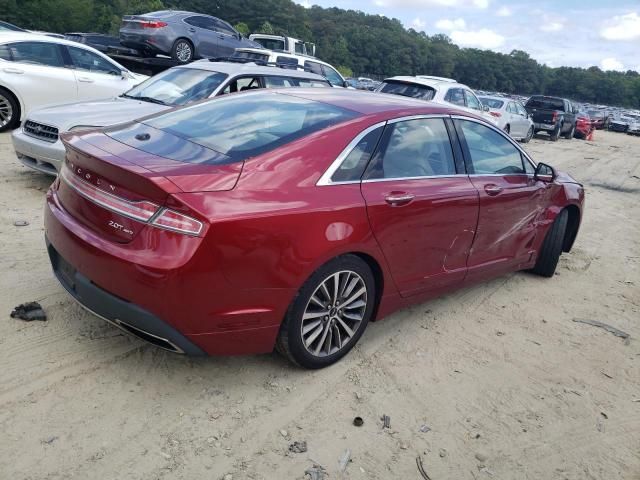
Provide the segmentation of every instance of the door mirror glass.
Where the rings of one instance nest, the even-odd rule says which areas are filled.
[[[550,165],[543,163],[538,163],[536,169],[534,179],[545,182],[552,182],[556,177],[556,173],[554,169]]]

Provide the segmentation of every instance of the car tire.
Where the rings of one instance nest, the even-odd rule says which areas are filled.
[[[526,136],[520,141],[523,143],[528,143],[533,137],[535,133],[534,132],[534,128],[535,127],[531,126],[528,131]]]
[[[174,43],[171,52],[171,56],[173,60],[183,64],[189,63],[194,60],[195,54],[194,47],[192,43],[188,40],[184,38],[178,38]]]
[[[295,364],[308,369],[316,369],[328,366],[338,361],[350,351],[360,338],[373,314],[376,300],[375,281],[370,267],[361,258],[350,254],[335,258],[316,270],[303,285],[293,300],[287,311],[276,342],[276,350]],[[346,313],[340,305],[341,301],[349,301],[350,307]],[[347,343],[343,343],[343,334]],[[336,288],[336,278],[339,282]]]
[[[545,277],[551,277],[554,275],[562,250],[568,219],[568,211],[565,209],[560,212],[546,235],[538,255],[535,266],[530,270],[536,274]]]
[[[11,130],[18,126],[20,119],[20,107],[16,97],[8,90],[0,88],[0,132]]]
[[[573,138],[575,131],[575,127],[576,126],[572,125],[569,131],[563,135],[565,139],[571,140]]]
[[[559,126],[558,128],[549,134],[550,136],[551,141],[558,141],[562,127],[563,126]]]
[[[508,123],[504,128],[504,132],[508,134],[510,134],[510,126]]]

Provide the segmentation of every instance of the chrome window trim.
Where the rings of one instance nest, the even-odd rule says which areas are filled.
[[[419,180],[436,179],[451,178],[466,177],[470,177],[466,173],[464,174],[459,174],[437,175],[427,176],[405,177],[386,178],[374,179],[369,179],[361,180],[360,184],[361,183],[374,183],[379,182],[400,181]]]
[[[354,180],[335,182],[330,179],[347,157],[364,137],[371,132],[378,128],[383,127],[387,124],[387,121],[383,121],[368,127],[357,135],[353,139],[343,150],[324,173],[316,183],[316,186],[343,185],[346,184],[359,184],[361,180]]]
[[[471,121],[489,127],[501,135],[511,143],[524,157],[533,167],[534,171],[537,167],[537,165],[524,149],[511,137],[503,131],[496,126],[489,123],[483,120],[471,117],[460,115],[455,115],[455,114],[450,117],[454,119]],[[478,174],[483,176],[490,175],[502,176],[505,175],[526,175],[526,172],[521,174]],[[469,174],[472,175],[477,175],[475,174]]]

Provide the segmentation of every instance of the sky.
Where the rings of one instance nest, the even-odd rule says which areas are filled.
[[[535,60],[551,67],[568,66],[586,67],[597,66],[604,70],[635,70],[640,72],[640,0],[472,0],[294,0],[306,7],[314,5],[352,9],[399,19],[405,26],[430,35],[444,32],[459,46],[486,49],[507,53],[515,49],[527,51]]]

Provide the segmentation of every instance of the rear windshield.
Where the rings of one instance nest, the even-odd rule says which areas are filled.
[[[384,81],[378,91],[384,93],[394,94],[404,96],[425,100],[432,100],[436,91],[432,88],[427,86],[397,81]]]
[[[490,108],[495,109],[500,109],[504,105],[504,101],[499,100],[490,98],[483,97],[479,97],[482,103]]]
[[[228,74],[191,68],[175,68],[167,70],[156,75],[128,91],[123,97],[137,99],[154,103],[159,103],[171,106],[179,106],[209,97],[227,77]]]
[[[327,104],[282,94],[261,92],[257,94],[246,94],[221,98],[157,116],[145,121],[145,124],[184,139],[222,154],[227,157],[226,162],[243,160],[263,153],[332,125],[340,123],[355,117],[355,112]]]
[[[552,110],[564,110],[564,103],[562,99],[543,97],[532,97],[527,103],[528,107],[538,108]]]

